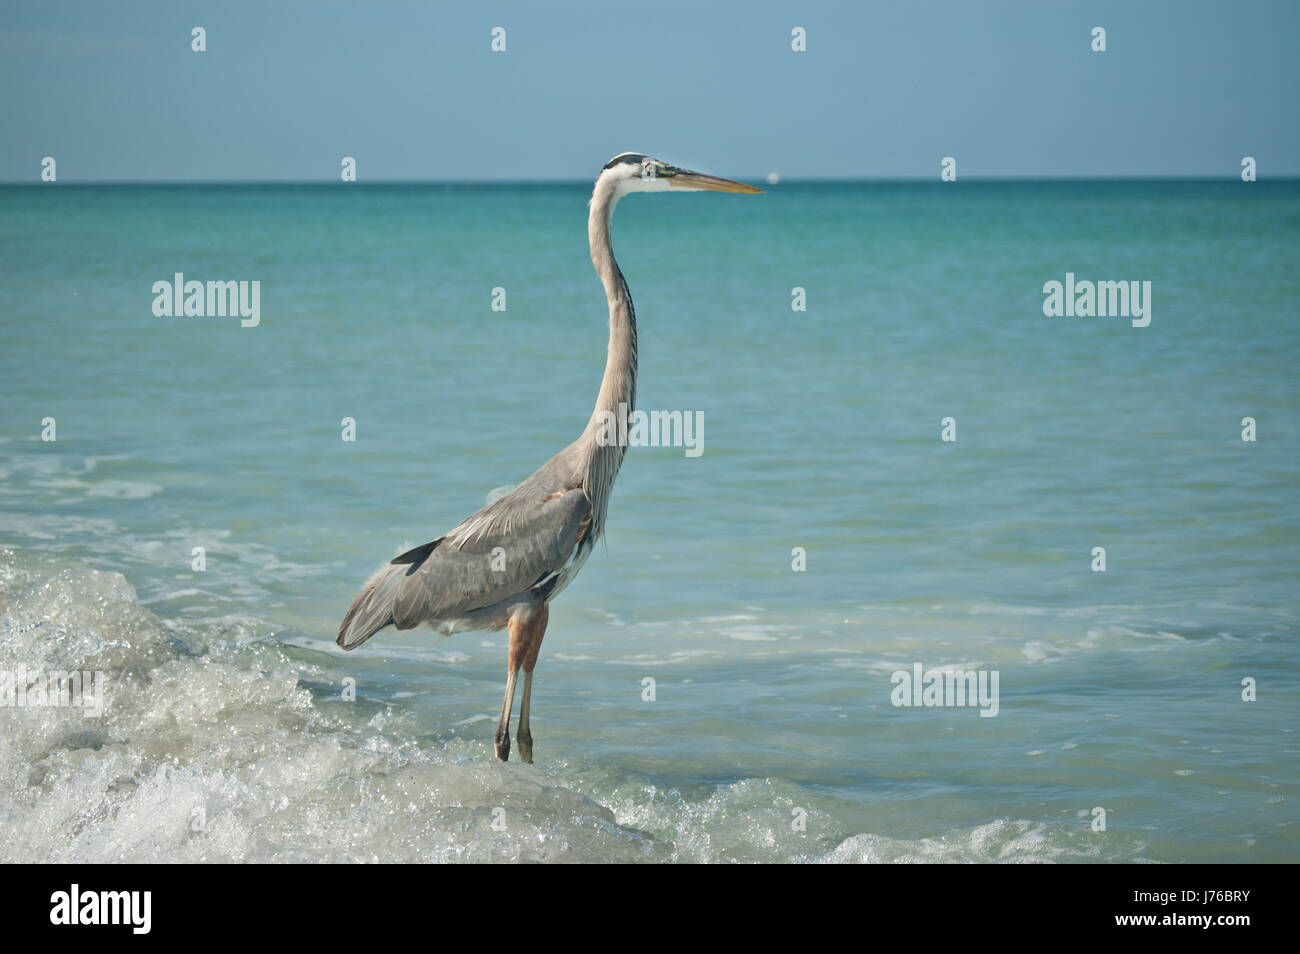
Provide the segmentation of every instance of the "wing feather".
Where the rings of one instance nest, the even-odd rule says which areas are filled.
[[[393,588],[392,619],[399,629],[408,629],[422,622],[452,618],[493,605],[524,592],[566,567],[590,525],[592,503],[580,487],[549,491],[527,482],[473,515],[444,536],[398,557],[392,563],[407,566],[403,577]]]

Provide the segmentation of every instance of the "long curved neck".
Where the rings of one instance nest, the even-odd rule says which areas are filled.
[[[592,261],[604,287],[609,307],[609,335],[606,366],[591,418],[580,440],[585,449],[583,482],[598,504],[595,520],[597,533],[603,520],[605,505],[626,451],[625,444],[604,442],[600,438],[602,432],[608,436],[610,420],[625,422],[634,407],[637,365],[637,334],[634,308],[628,287],[614,257],[611,246],[611,217],[619,196],[610,182],[598,180],[590,205],[588,229]]]
[[[604,416],[602,412],[620,413],[620,403],[630,412],[634,405],[637,364],[637,333],[634,308],[628,287],[614,257],[611,246],[611,217],[618,198],[613,188],[607,183],[599,183],[591,200],[588,229],[591,258],[604,287],[609,307],[609,335],[606,366],[591,421],[597,424]]]

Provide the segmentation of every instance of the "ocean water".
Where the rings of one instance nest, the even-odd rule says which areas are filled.
[[[778,185],[762,196],[631,196],[617,210],[614,245],[638,307],[641,408],[700,412],[705,448],[633,447],[611,502],[606,539],[553,609],[533,692],[536,765],[494,761],[490,740],[504,685],[504,634],[384,631],[352,654],[334,648],[338,622],[366,575],[400,548],[433,539],[575,438],[588,417],[603,367],[607,311],[585,247],[586,185],[2,187],[0,195],[0,671],[101,670],[108,704],[98,719],[74,708],[0,707],[0,861],[1300,861],[1300,666],[1297,655],[1300,183],[1120,182]],[[260,281],[260,320],[154,316],[152,286],[179,271],[188,279]],[[1043,284],[1081,279],[1151,281],[1151,319],[1045,317]],[[914,667],[997,672],[999,708],[893,706],[891,673]]]

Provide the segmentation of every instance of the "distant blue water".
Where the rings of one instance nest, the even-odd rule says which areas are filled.
[[[0,825],[15,833],[4,860],[493,860],[497,859],[1299,861],[1300,671],[1297,661],[1300,182],[1112,182],[778,185],[762,196],[631,196],[617,209],[614,245],[636,302],[641,339],[638,406],[701,412],[705,453],[633,447],[610,506],[607,539],[554,607],[534,686],[535,767],[493,762],[490,738],[504,683],[504,635],[384,632],[351,655],[332,646],[339,619],[367,574],[401,547],[431,540],[577,436],[590,412],[605,359],[606,307],[585,246],[586,186],[0,187],[0,667],[106,669],[111,705],[101,721],[66,711],[0,708]],[[999,671],[1000,711],[892,706],[891,672],[922,666]],[[188,279],[260,281],[261,321],[154,316],[152,286],[179,271]],[[1151,323],[1043,315],[1044,282],[1081,279],[1151,281]],[[1105,547],[1107,571],[1092,572],[1093,547]],[[1242,418],[1256,419],[1257,441],[1242,441]],[[206,547],[206,571],[191,569],[193,547]],[[1256,680],[1258,701],[1241,701],[1244,678]],[[57,441],[41,441],[44,418],[56,419]]]

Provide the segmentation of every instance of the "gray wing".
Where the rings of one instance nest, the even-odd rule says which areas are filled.
[[[579,485],[575,445],[569,445],[511,492],[474,514],[443,536],[406,552],[380,567],[366,582],[341,621],[337,642],[343,649],[353,649],[390,624],[407,630],[422,623],[458,619],[532,591],[544,599],[563,570],[591,544],[593,509],[591,498]]]
[[[532,478],[470,517],[441,538],[397,556],[391,564],[404,570],[393,582],[391,616],[398,629],[412,628],[422,622],[453,618],[495,604],[548,582],[572,561],[591,526],[592,504],[583,489],[559,487]]]

